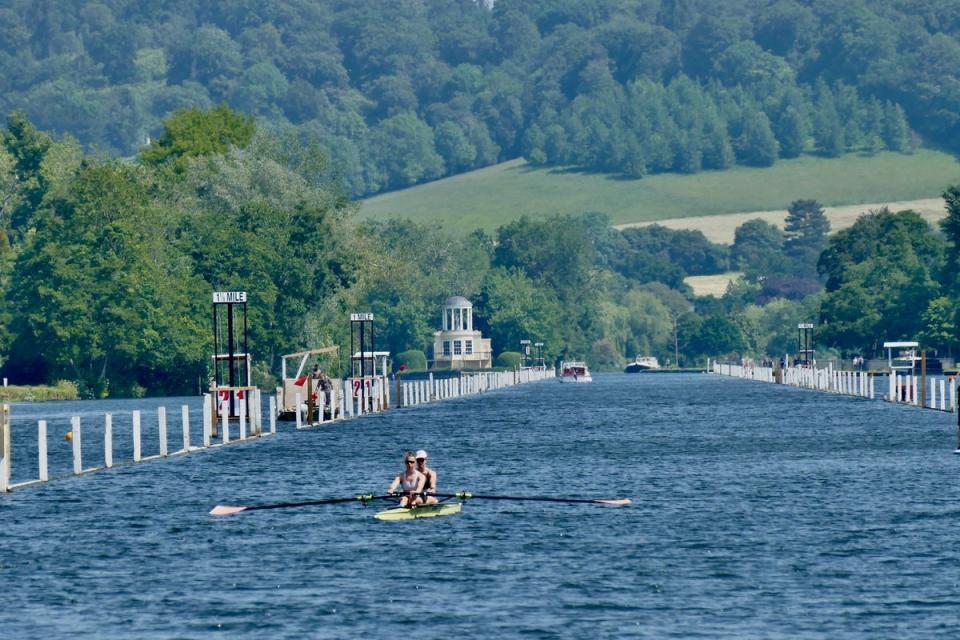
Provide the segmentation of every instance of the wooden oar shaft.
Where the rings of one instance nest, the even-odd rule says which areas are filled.
[[[513,501],[532,501],[543,502],[566,503],[601,504],[616,505],[624,505],[632,503],[629,499],[593,499],[571,498],[546,497],[530,496],[507,496],[485,495],[473,494],[465,492],[450,494],[433,494],[439,497],[443,497],[467,499],[479,499]]]

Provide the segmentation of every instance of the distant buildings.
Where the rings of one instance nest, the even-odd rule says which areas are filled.
[[[482,337],[481,333],[473,329],[472,304],[463,296],[454,296],[445,300],[442,309],[442,329],[434,333],[434,348],[433,369],[488,368],[492,366],[492,358],[491,341]]]

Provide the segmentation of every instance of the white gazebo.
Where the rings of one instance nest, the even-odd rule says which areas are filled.
[[[463,296],[453,296],[445,300],[442,310],[442,330],[434,333],[434,348],[433,369],[488,368],[492,366],[492,358],[491,341],[482,337],[481,333],[473,329],[473,305]]]

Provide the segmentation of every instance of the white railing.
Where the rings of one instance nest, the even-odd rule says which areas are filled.
[[[124,465],[140,463],[218,447],[275,434],[274,398],[270,398],[270,431],[264,432],[260,390],[253,389],[249,401],[250,415],[245,414],[248,402],[241,403],[239,420],[231,424],[227,412],[221,412],[219,442],[214,441],[216,415],[211,394],[205,394],[203,400],[200,441],[195,443],[189,405],[182,405],[180,413],[180,437],[176,449],[172,449],[166,406],[158,407],[156,413],[156,439],[148,444],[156,444],[157,454],[144,456],[143,412],[139,410],[131,410],[129,428],[129,448],[132,454],[129,459],[115,460],[115,445],[114,414],[105,412],[102,423],[95,425],[83,421],[79,415],[70,418],[70,428],[65,437],[70,443],[71,472],[64,475],[80,475]],[[49,463],[48,420],[39,420],[36,425],[36,478],[12,483],[12,424],[10,406],[3,404],[0,408],[0,492],[50,481]],[[91,429],[98,429],[94,433],[103,444],[102,452],[95,456],[84,444],[84,436]],[[31,436],[17,439],[17,445],[26,448]],[[86,465],[92,459],[97,460],[91,465]]]
[[[135,464],[228,445],[274,434],[277,430],[277,397],[270,397],[268,412],[262,410],[260,389],[249,388],[250,398],[239,404],[239,419],[231,422],[228,410],[215,411],[213,395],[206,394],[203,399],[200,441],[195,443],[189,405],[182,405],[180,413],[180,438],[172,435],[166,407],[157,407],[154,438],[145,443],[143,412],[136,409],[129,414],[129,440],[124,432],[124,445],[133,453],[129,459],[115,460],[115,414],[105,413],[102,422],[94,425],[78,416],[72,416],[66,438],[70,443],[71,472],[60,475],[80,475],[124,465]],[[428,379],[400,383],[396,403],[400,408],[481,393],[556,377],[552,369],[533,368],[516,371],[464,373],[457,377],[439,379],[430,374]],[[330,419],[325,418],[326,395],[319,393],[313,409],[316,420],[308,424],[306,412],[296,411],[296,428],[302,429],[388,410],[391,406],[391,384],[389,379],[379,376],[362,380],[344,379],[342,392],[331,393]],[[30,480],[11,482],[12,452],[10,406],[0,404],[0,492],[46,482],[51,479],[48,451],[48,421],[40,420],[36,425],[37,475]],[[84,438],[90,429],[98,429],[94,436],[102,435],[103,451],[94,456]],[[17,447],[29,448],[29,437],[17,440]],[[263,415],[269,416],[269,431],[264,431]],[[153,455],[143,455],[144,444],[149,444]],[[301,399],[297,397],[296,406],[301,407]]]
[[[476,372],[462,373],[459,377],[435,378],[432,373],[425,379],[400,383],[398,406],[409,407],[436,401],[483,393],[516,385],[555,378],[554,369],[530,368],[517,371],[495,372]]]
[[[925,388],[921,376],[893,372],[886,374],[876,374],[864,371],[854,371],[836,370],[831,366],[823,368],[801,367],[788,367],[778,371],[770,367],[714,363],[708,363],[708,370],[719,375],[785,385],[825,392],[871,399],[877,398],[877,379],[881,389],[886,388],[886,393],[880,397],[886,401],[942,411],[957,411],[957,388],[953,383],[953,378],[930,376]]]

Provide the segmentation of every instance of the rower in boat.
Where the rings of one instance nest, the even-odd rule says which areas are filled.
[[[427,462],[428,456],[426,451],[421,449],[416,452],[417,471],[425,477],[425,482],[422,494],[423,504],[437,504],[438,500],[435,495],[437,484],[437,473],[432,469],[427,466]]]
[[[424,503],[421,494],[423,494],[426,477],[416,469],[417,461],[413,452],[407,451],[404,455],[404,469],[394,479],[388,489],[388,494],[396,494],[397,488],[401,490],[400,506],[410,508]]]

